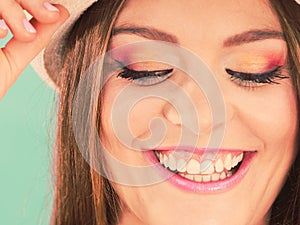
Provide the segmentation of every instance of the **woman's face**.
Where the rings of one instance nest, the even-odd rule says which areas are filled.
[[[122,162],[135,166],[157,164],[160,156],[165,162],[157,168],[153,168],[158,174],[173,170],[174,176],[166,181],[141,187],[133,187],[113,183],[124,205],[122,224],[176,225],[189,224],[219,224],[250,225],[265,224],[269,210],[282,185],[295,153],[293,149],[297,123],[296,112],[296,102],[291,81],[286,67],[287,50],[285,41],[280,37],[281,27],[266,0],[236,0],[232,1],[194,0],[185,1],[149,0],[129,0],[120,15],[115,25],[116,32],[111,39],[110,49],[142,41],[158,39],[165,41],[176,41],[177,44],[194,52],[210,69],[222,92],[225,109],[224,121],[217,124],[212,122],[211,108],[205,95],[190,76],[177,68],[163,63],[155,62],[141,62],[129,65],[121,75],[122,69],[107,81],[103,93],[102,126],[102,141],[107,150]],[[188,96],[196,111],[198,119],[194,121],[200,128],[197,143],[185,143],[185,147],[178,144],[183,126],[181,118],[188,117],[189,112],[185,110],[186,115],[179,115],[170,102],[161,98],[151,97],[142,99],[133,106],[129,115],[119,115],[128,119],[128,125],[134,136],[141,139],[151,135],[149,124],[153,118],[159,118],[165,122],[166,134],[162,142],[154,150],[144,151],[135,151],[116,137],[111,119],[112,111],[116,106],[114,101],[125,87],[130,89],[132,84],[132,91],[141,92],[145,89],[159,85],[163,91],[164,84],[167,80],[175,83]],[[207,148],[211,134],[221,128],[225,129],[219,147]],[[134,57],[134,52],[127,51],[113,56],[120,64],[126,64],[130,58]],[[146,78],[136,71],[160,71],[160,76],[154,78],[148,74]],[[204,152],[216,155],[210,164],[204,165]],[[184,156],[183,152],[190,152],[196,149],[188,160]],[[175,148],[181,153],[174,156]],[[141,50],[140,54],[152,54]]]

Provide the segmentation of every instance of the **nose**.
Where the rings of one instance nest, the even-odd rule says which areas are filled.
[[[176,126],[180,126],[181,124],[181,120],[179,116],[177,111],[176,111],[175,107],[170,104],[171,103],[166,103],[163,109],[163,114],[166,119],[170,122]]]
[[[217,128],[224,125],[226,119],[225,110],[225,104],[219,88],[218,93],[216,93],[208,88],[204,90],[191,79],[186,78],[177,84],[180,88],[173,93],[173,98],[171,103],[169,102],[164,105],[163,112],[164,117],[172,124],[176,126],[182,126],[185,119],[187,119],[186,121],[192,120],[190,125],[197,123],[199,129],[198,134],[204,134],[210,132],[214,127]]]

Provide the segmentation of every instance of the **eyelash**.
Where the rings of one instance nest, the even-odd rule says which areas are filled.
[[[274,80],[281,79],[279,80],[290,78],[287,76],[283,76],[282,73],[283,68],[280,66],[272,70],[267,72],[261,73],[246,73],[242,72],[234,71],[230,69],[226,69],[226,73],[230,75],[230,79],[238,85],[244,87],[254,88],[259,86],[259,84],[280,84]],[[150,71],[146,70],[138,71],[130,69],[126,66],[122,68],[122,71],[117,76],[131,81],[138,85],[143,86],[148,86],[157,84],[162,82],[169,78],[173,75],[173,69],[160,70],[156,70]]]
[[[131,81],[138,85],[145,86],[155,85],[164,81],[172,76],[174,70],[173,69],[159,70],[147,71],[149,70],[138,71],[130,69],[127,67],[123,67],[123,71],[118,74],[118,77],[120,77]]]
[[[279,79],[281,79],[279,80],[290,78],[287,76],[283,76],[282,74],[282,70],[283,70],[282,66],[280,66],[270,71],[262,73],[249,73],[239,72],[228,69],[226,69],[226,72],[231,76],[230,79],[231,80],[235,82],[240,86],[245,87],[250,87],[250,88],[259,86],[259,84],[280,84],[274,80]]]

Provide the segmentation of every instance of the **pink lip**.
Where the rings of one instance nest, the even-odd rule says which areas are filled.
[[[153,150],[143,151],[146,158],[151,164],[155,164],[155,167],[160,175],[166,178],[167,181],[176,187],[186,191],[201,193],[211,193],[222,192],[227,191],[231,189],[239,183],[240,183],[247,173],[249,169],[250,165],[256,154],[256,151],[250,150],[241,150],[235,149],[237,150],[227,149],[217,149],[219,150],[213,149],[196,149],[192,147],[166,147],[162,148],[158,148],[154,150],[163,151],[169,151],[178,149],[187,151],[192,152],[202,153],[207,152],[213,152],[217,151],[222,152],[243,152],[245,153],[243,161],[239,168],[237,172],[230,177],[223,180],[208,182],[196,182],[186,179],[181,176],[174,173],[163,167],[158,161],[155,155]]]
[[[189,152],[198,153],[202,154],[206,152],[206,153],[211,152],[228,152],[233,152],[240,153],[245,152],[245,150],[233,149],[216,149],[198,148],[190,146],[177,146],[175,147],[171,146],[169,146],[167,147],[156,148],[152,150],[163,151],[170,151],[183,150]],[[255,151],[249,150],[246,151],[249,152],[253,152]]]

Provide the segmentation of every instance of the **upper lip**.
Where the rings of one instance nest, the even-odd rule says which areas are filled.
[[[160,147],[150,150],[157,151],[184,151],[196,153],[200,154],[212,152],[212,153],[221,152],[229,152],[227,153],[234,152],[254,152],[258,151],[256,149],[234,148],[199,148],[191,146],[163,146],[165,147]]]

